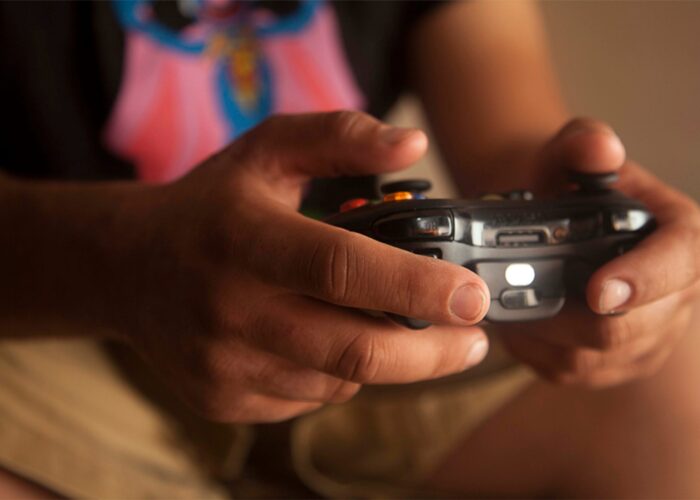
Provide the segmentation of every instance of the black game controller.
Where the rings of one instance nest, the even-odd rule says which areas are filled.
[[[476,272],[488,285],[491,295],[491,304],[485,319],[495,322],[527,321],[552,317],[560,311],[568,294],[582,294],[589,277],[601,265],[631,248],[655,227],[654,219],[645,206],[608,187],[617,178],[615,174],[572,174],[571,180],[578,188],[557,199],[535,200],[530,192],[518,191],[468,200],[428,199],[422,194],[432,186],[426,180],[409,180],[381,185],[383,200],[376,202],[364,199],[349,200],[341,206],[341,211],[325,220],[330,224],[363,234],[380,241],[415,253],[456,263]],[[426,321],[390,315],[396,321],[415,329],[430,326]]]

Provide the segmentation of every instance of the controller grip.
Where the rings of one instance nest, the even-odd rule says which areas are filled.
[[[387,317],[388,317],[393,321],[406,327],[415,330],[421,330],[431,326],[431,323],[427,321],[413,318],[406,317],[392,313],[386,313]]]

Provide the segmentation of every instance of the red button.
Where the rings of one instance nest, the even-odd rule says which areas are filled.
[[[357,199],[352,199],[345,202],[340,206],[340,211],[341,213],[361,207],[369,203],[369,199],[359,198],[355,198]]]

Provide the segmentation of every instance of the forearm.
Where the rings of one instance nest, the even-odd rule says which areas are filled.
[[[458,185],[465,194],[524,187],[537,189],[537,173],[530,157],[568,120],[569,115],[563,103],[551,65],[537,7],[529,2],[478,2],[458,2],[440,9],[421,23],[415,31],[412,40],[413,84],[424,106],[442,154]]]
[[[0,230],[4,236],[0,251],[0,337],[24,337],[40,335],[114,335],[119,307],[129,295],[127,288],[134,285],[125,277],[136,239],[148,237],[131,221],[137,204],[145,197],[139,195],[152,188],[131,183],[113,183],[89,184],[21,181],[0,176]]]

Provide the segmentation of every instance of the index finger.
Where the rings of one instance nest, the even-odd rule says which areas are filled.
[[[382,318],[375,318],[295,294],[279,295],[265,306],[265,314],[258,315],[254,325],[249,330],[249,340],[260,348],[284,357],[300,365],[316,369],[342,379],[362,384],[382,384],[407,383],[430,379],[460,372],[480,362],[488,349],[488,339],[479,327],[434,326],[425,331],[409,331]]]
[[[368,237],[281,210],[275,216],[278,223],[272,226],[268,223],[254,235],[259,251],[252,251],[250,264],[258,274],[269,282],[339,305],[393,313],[441,324],[470,325],[480,321],[487,312],[489,301],[488,287],[476,274],[463,267],[445,261],[418,255],[378,242]]]

